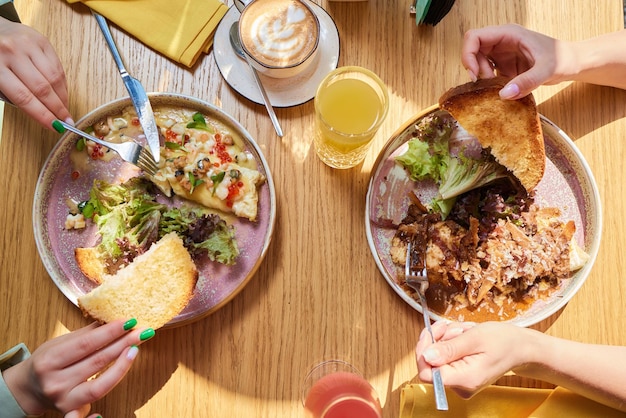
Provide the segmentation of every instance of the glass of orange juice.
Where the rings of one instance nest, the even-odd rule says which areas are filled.
[[[331,71],[324,79],[318,87],[314,101],[316,116],[316,130],[314,142],[316,152],[321,160],[331,167],[343,169],[354,167],[362,162],[371,144],[373,138],[388,113],[389,101],[387,89],[385,85],[376,74],[365,68],[354,66],[346,66]]]
[[[302,401],[308,418],[382,418],[382,410],[378,397],[374,389],[364,377],[350,363],[340,360],[329,360],[316,365],[307,375],[304,381],[302,393]]]

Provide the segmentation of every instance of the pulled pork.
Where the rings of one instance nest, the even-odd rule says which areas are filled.
[[[453,309],[472,311],[484,306],[499,313],[500,319],[509,319],[501,316],[503,307],[528,305],[537,298],[539,293],[556,289],[563,279],[570,276],[569,246],[576,228],[572,221],[565,223],[560,220],[560,210],[556,208],[539,208],[526,193],[508,194],[502,189],[490,187],[469,192],[458,199],[451,213],[445,221],[439,215],[426,212],[419,202],[412,203],[407,215],[398,228],[392,242],[391,254],[394,262],[401,265],[405,263],[407,243],[411,241],[421,260],[425,259],[429,280],[429,289],[427,296],[431,308],[440,314],[450,317]],[[464,320],[462,316],[454,319]]]

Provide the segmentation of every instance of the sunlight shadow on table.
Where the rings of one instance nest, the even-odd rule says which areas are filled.
[[[626,116],[626,111],[623,104],[626,100],[626,91],[621,91],[610,87],[575,82],[570,84],[542,102],[538,104],[539,112],[554,122],[570,136],[572,140],[576,141],[580,138],[602,127]],[[608,97],[614,97],[614,100],[609,100]]]

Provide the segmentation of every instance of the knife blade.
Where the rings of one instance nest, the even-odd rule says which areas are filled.
[[[160,142],[158,130],[151,105],[146,92],[140,81],[130,75],[127,71],[114,41],[107,22],[105,18],[101,15],[92,10],[92,13],[96,20],[105,38],[107,44],[120,73],[122,79],[137,113],[142,128],[146,137],[150,152],[152,153],[154,159],[158,164],[160,157]]]

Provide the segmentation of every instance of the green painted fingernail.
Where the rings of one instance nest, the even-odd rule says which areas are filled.
[[[141,332],[140,336],[140,340],[143,341],[147,340],[151,338],[155,335],[155,331],[151,328],[148,328]]]
[[[132,318],[130,319],[124,323],[123,328],[127,331],[135,327],[137,323],[137,320],[134,318]]]
[[[52,123],[53,128],[58,132],[60,133],[64,133],[65,131],[65,129],[61,122],[58,120],[54,120]]]

